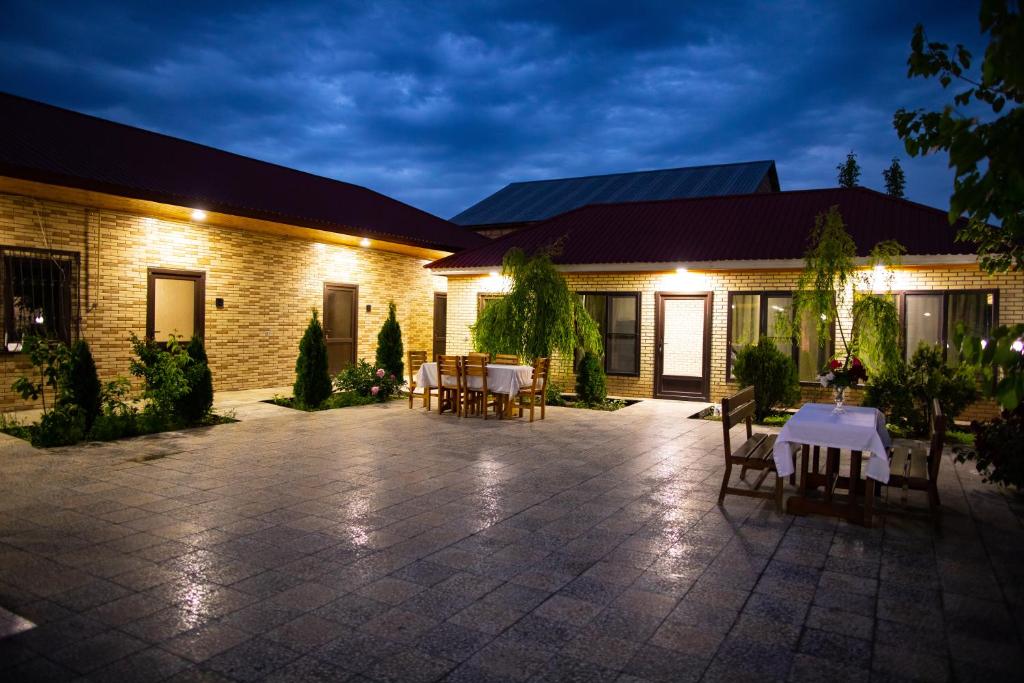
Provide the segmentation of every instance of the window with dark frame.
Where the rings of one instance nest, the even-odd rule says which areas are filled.
[[[487,306],[495,301],[502,299],[506,295],[502,294],[490,294],[478,293],[478,316]]]
[[[579,295],[584,307],[597,323],[603,341],[605,373],[609,375],[639,376],[640,354],[640,292],[580,292]]]
[[[963,325],[967,333],[987,338],[997,324],[998,290],[932,290],[907,292],[902,292],[901,315],[901,329],[903,337],[905,358],[909,359],[921,344],[938,346],[949,365],[957,365],[959,360],[959,350],[954,343],[958,325]]]
[[[780,323],[780,315],[791,319],[794,314],[792,303],[792,293],[787,291],[744,291],[729,293],[727,356],[727,379],[732,381],[732,366],[736,353],[745,346],[757,343],[762,336],[773,339],[780,351],[791,356],[798,370],[798,377],[801,382],[815,382],[817,375],[828,360],[831,350],[831,345],[818,340],[817,327],[811,319],[805,318],[801,323],[801,334],[798,343],[784,334],[784,329]]]
[[[205,272],[161,269],[149,268],[148,273],[147,302],[147,321],[146,334],[148,338],[160,343],[165,343],[173,336],[182,343],[187,343],[194,335],[205,337]]]
[[[34,335],[70,343],[78,336],[78,271],[79,257],[78,253],[26,248],[0,247],[0,301],[2,301],[3,343],[2,352],[20,352],[25,335]]]

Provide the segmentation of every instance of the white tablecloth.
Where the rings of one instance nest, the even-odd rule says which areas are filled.
[[[494,393],[512,395],[518,394],[520,388],[531,385],[533,369],[531,365],[517,365],[487,364],[487,377],[488,391]],[[427,362],[422,364],[415,377],[415,381],[418,387],[424,386],[437,387],[438,381],[436,362]],[[480,377],[468,377],[470,388],[478,389],[483,385]],[[446,378],[446,386],[455,381]]]
[[[833,414],[834,404],[808,403],[801,407],[797,413],[786,422],[778,436],[774,448],[773,455],[779,477],[785,477],[795,473],[794,454],[800,445],[805,444],[859,451],[870,454],[866,475],[877,481],[887,484],[889,477],[889,464],[887,450],[892,443],[885,426],[885,416],[875,408],[861,407],[847,407],[843,414]]]

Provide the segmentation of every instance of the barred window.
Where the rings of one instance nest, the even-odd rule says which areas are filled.
[[[19,352],[25,335],[35,335],[70,343],[77,335],[78,311],[78,254],[38,249],[0,247],[0,299],[2,303],[3,339],[3,352]]]

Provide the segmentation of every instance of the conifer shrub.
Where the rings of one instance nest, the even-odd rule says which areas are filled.
[[[394,302],[390,302],[388,316],[382,326],[378,335],[378,342],[376,354],[376,368],[383,368],[387,373],[392,374],[400,380],[404,377],[403,345],[400,326],[396,317],[396,306]]]
[[[330,396],[332,391],[332,382],[329,373],[326,341],[323,328],[318,317],[317,311],[313,309],[311,319],[299,343],[299,353],[296,364],[296,378],[293,387],[295,401],[302,407],[315,408]]]

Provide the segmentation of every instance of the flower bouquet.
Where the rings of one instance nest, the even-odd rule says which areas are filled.
[[[831,359],[828,364],[817,377],[820,384],[826,388],[832,388],[834,392],[835,407],[833,411],[834,414],[841,414],[845,412],[844,405],[846,389],[859,383],[867,380],[867,373],[860,358],[850,355],[842,362],[835,358]]]

